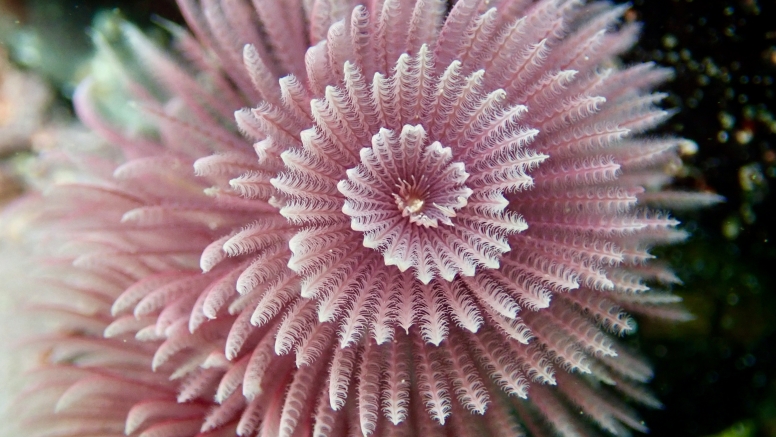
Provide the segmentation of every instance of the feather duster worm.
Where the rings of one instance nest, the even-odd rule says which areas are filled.
[[[686,318],[675,297],[652,289],[677,280],[666,266],[650,262],[649,247],[682,239],[676,220],[648,206],[660,202],[694,206],[717,201],[713,195],[664,191],[682,139],[642,135],[671,114],[655,106],[665,95],[650,91],[671,73],[648,63],[621,67],[616,58],[635,42],[639,26],[619,21],[627,7],[570,0],[458,0],[450,10],[442,0],[378,0],[359,5],[347,0],[244,1],[240,0],[178,0],[192,33],[172,27],[181,60],[163,52],[128,24],[121,29],[143,73],[121,70],[133,99],[152,120],[132,132],[107,115],[96,92],[99,80],[86,81],[75,95],[80,119],[111,142],[122,157],[78,155],[92,181],[58,188],[47,198],[40,223],[64,260],[49,268],[50,290],[77,296],[78,308],[59,308],[67,327],[41,341],[49,361],[23,399],[31,406],[26,435],[55,436],[127,435],[131,436],[552,435],[591,435],[597,426],[619,436],[647,429],[622,396],[653,407],[661,404],[641,385],[652,377],[648,364],[616,338],[635,329],[628,312],[674,319]]]

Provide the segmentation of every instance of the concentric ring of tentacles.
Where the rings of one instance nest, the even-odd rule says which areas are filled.
[[[198,430],[206,435],[286,435],[487,435],[521,434],[521,424],[535,435],[583,435],[587,426],[578,412],[617,435],[645,427],[632,410],[612,397],[613,391],[651,406],[660,405],[642,386],[651,370],[612,336],[634,329],[623,309],[670,318],[684,317],[671,295],[649,292],[648,282],[675,282],[667,268],[647,263],[646,247],[680,238],[675,221],[640,208],[639,202],[698,203],[704,197],[659,190],[670,178],[663,169],[676,161],[677,139],[640,139],[638,135],[663,120],[667,114],[653,106],[663,95],[647,93],[669,74],[648,64],[616,69],[615,58],[634,42],[637,25],[616,26],[625,8],[563,0],[485,2],[460,0],[447,12],[443,0],[385,1],[357,7],[345,1],[277,2],[203,1],[202,7],[189,0],[179,2],[197,40],[180,30],[179,48],[206,79],[195,78],[135,33],[127,32],[138,56],[173,96],[163,105],[148,102],[148,110],[158,116],[159,142],[131,139],[102,122],[83,96],[78,99],[82,119],[115,140],[131,160],[116,171],[116,187],[103,194],[104,231],[86,231],[86,239],[99,246],[79,267],[122,273],[110,281],[111,314],[97,313],[109,340],[83,340],[97,351],[104,375],[151,388],[111,407],[109,420],[125,415],[128,435],[166,435],[163,430]],[[100,399],[119,396],[121,391],[68,374],[67,410],[93,394]],[[108,351],[120,347],[129,341],[139,362],[150,362],[157,374],[110,364]],[[232,110],[251,105],[235,114],[240,131],[255,140],[254,153],[229,127]],[[191,254],[201,249],[200,271],[191,270]],[[125,222],[119,231],[107,224],[116,214]],[[171,376],[174,382],[158,383],[158,373]],[[256,14],[262,23],[261,33],[249,19]]]
[[[365,7],[355,7],[348,23],[334,23],[326,40],[307,51],[307,84],[291,76],[280,80],[281,100],[236,115],[242,131],[255,138],[261,165],[277,168],[280,174],[269,180],[278,191],[271,200],[289,222],[299,227],[287,244],[291,252],[286,273],[301,281],[301,296],[271,297],[280,303],[292,302],[277,335],[276,352],[295,352],[300,366],[329,355],[330,339],[336,336],[329,383],[330,406],[337,411],[346,404],[352,384],[357,384],[359,418],[364,434],[375,430],[379,398],[390,421],[397,424],[406,418],[410,388],[393,379],[408,380],[395,353],[385,360],[381,346],[396,338],[396,327],[410,333],[420,357],[416,328],[425,342],[443,346],[418,365],[418,395],[433,418],[443,424],[450,413],[454,392],[465,409],[482,412],[488,408],[488,379],[510,394],[526,398],[531,378],[538,384],[555,381],[551,363],[611,380],[613,370],[595,359],[625,354],[595,324],[596,319],[618,332],[632,327],[603,290],[624,294],[646,290],[639,274],[621,267],[647,259],[644,242],[670,237],[675,221],[634,211],[641,186],[617,183],[620,166],[612,156],[619,153],[637,161],[649,146],[669,151],[671,146],[622,138],[658,123],[666,113],[651,107],[654,96],[640,97],[636,88],[622,89],[624,76],[635,75],[648,82],[665,74],[642,68],[598,74],[593,69],[623,46],[601,43],[606,36],[601,30],[615,21],[622,10],[585,9],[597,17],[566,36],[569,17],[584,15],[574,2],[543,2],[533,7],[527,17],[510,22],[493,10],[479,12],[475,2],[463,2],[452,10],[439,34],[451,39],[442,44],[411,26],[435,8],[419,2],[408,28],[391,2],[385,4],[375,27]],[[264,174],[234,179],[232,185],[267,183]],[[264,303],[271,294],[265,292],[251,322],[265,324]],[[537,190],[528,172],[551,155],[555,165],[539,166]],[[452,334],[467,348],[454,351],[443,343]],[[620,371],[628,356],[602,362]],[[263,225],[244,231],[249,238],[271,230]],[[259,57],[248,48],[249,67]],[[632,29],[610,37],[620,42]],[[361,376],[371,370],[387,376]],[[551,295],[564,296],[550,306]],[[579,310],[589,311],[592,318],[581,317]],[[621,103],[605,106],[608,97]],[[255,251],[281,252],[256,246]],[[636,420],[622,419],[639,429]],[[264,265],[262,254],[253,265]],[[469,374],[466,385],[457,378]]]
[[[301,132],[303,148],[284,151],[281,156],[288,169],[271,182],[287,199],[279,212],[293,223],[306,228],[292,239],[290,267],[308,279],[322,269],[330,278],[338,269],[332,267],[361,252],[381,251],[386,265],[396,265],[402,272],[413,266],[414,274],[425,285],[437,276],[451,282],[457,275],[474,276],[477,267],[497,268],[502,253],[509,251],[508,236],[525,229],[525,221],[508,209],[504,191],[519,191],[532,182],[525,172],[546,158],[523,148],[538,132],[521,127],[518,120],[525,106],[501,107],[505,91],[483,92],[482,70],[463,78],[459,62],[453,62],[441,76],[433,75],[432,55],[424,44],[414,59],[402,54],[390,79],[378,74],[369,85],[354,66],[345,62],[345,89],[327,88],[326,98],[311,101],[315,128]],[[302,293],[306,296],[319,296],[321,287],[331,286],[325,276],[322,281],[305,283]],[[327,251],[320,241],[337,246],[337,253]]]

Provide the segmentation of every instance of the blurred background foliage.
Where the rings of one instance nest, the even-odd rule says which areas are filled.
[[[625,19],[644,22],[643,38],[624,62],[651,61],[674,68],[677,77],[663,88],[671,94],[664,105],[681,110],[662,128],[662,133],[674,133],[696,141],[698,148],[685,150],[685,167],[677,183],[679,187],[712,191],[723,195],[728,201],[708,210],[677,214],[693,237],[683,244],[654,250],[655,255],[673,265],[685,285],[674,287],[696,319],[679,325],[639,319],[639,333],[628,340],[654,362],[657,374],[652,386],[666,406],[664,410],[643,412],[653,436],[776,437],[776,218],[776,205],[770,187],[776,180],[776,123],[773,86],[776,74],[776,2],[768,0],[633,0]],[[165,33],[150,20],[154,15],[182,22],[173,0],[0,0],[0,56],[8,56],[15,69],[42,79],[53,91],[53,98],[42,102],[43,124],[72,117],[68,102],[77,83],[90,71],[93,52],[89,26],[110,26],[110,16],[121,15],[165,41]],[[8,164],[31,154],[23,144],[0,153],[0,198],[16,195],[25,188],[16,175],[20,166]],[[3,123],[4,102],[0,100],[0,130]]]

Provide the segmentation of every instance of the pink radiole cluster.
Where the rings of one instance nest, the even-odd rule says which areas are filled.
[[[599,427],[619,436],[647,429],[623,397],[654,407],[661,405],[642,385],[652,376],[648,364],[617,338],[635,328],[627,312],[679,320],[687,316],[671,294],[650,289],[678,281],[667,267],[650,261],[649,246],[682,240],[677,221],[648,207],[662,202],[691,206],[714,202],[715,196],[661,190],[671,179],[681,138],[642,135],[671,115],[655,106],[665,95],[650,91],[671,73],[648,63],[623,67],[616,58],[635,43],[639,25],[620,21],[628,6],[569,0],[458,0],[451,8],[442,0],[372,0],[361,6],[350,0],[178,0],[191,32],[173,28],[177,55],[166,54],[128,24],[121,31],[156,92],[138,82],[130,85],[139,107],[153,118],[154,129],[131,132],[104,116],[90,80],[77,91],[76,104],[81,120],[112,143],[121,158],[100,155],[75,157],[93,182],[58,186],[43,202],[40,224],[61,260],[49,263],[47,289],[79,303],[57,309],[64,328],[40,341],[46,360],[23,399],[30,406],[24,426],[28,436],[415,436],[593,435]]]

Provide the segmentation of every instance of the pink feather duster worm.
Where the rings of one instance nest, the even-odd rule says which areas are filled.
[[[46,293],[72,297],[54,309],[62,328],[35,343],[47,353],[23,401],[25,435],[32,436],[424,436],[594,435],[597,427],[619,436],[647,429],[623,397],[654,407],[661,405],[642,385],[652,376],[648,364],[617,338],[636,326],[625,311],[671,319],[686,318],[675,297],[652,289],[677,280],[667,267],[649,261],[648,247],[683,239],[677,221],[649,206],[700,206],[718,200],[715,195],[664,191],[677,164],[680,138],[643,136],[671,114],[655,106],[665,95],[650,91],[672,74],[649,63],[623,67],[616,58],[634,44],[640,26],[620,21],[628,6],[570,0],[459,0],[450,8],[441,0],[292,0],[178,0],[191,32],[173,27],[177,54],[164,53],[129,24],[120,29],[134,57],[120,77],[147,119],[138,129],[109,116],[96,79],[84,82],[75,97],[79,118],[113,145],[108,151],[70,156],[86,181],[57,187],[44,199],[25,206],[39,215],[38,233],[59,258],[48,261]]]

